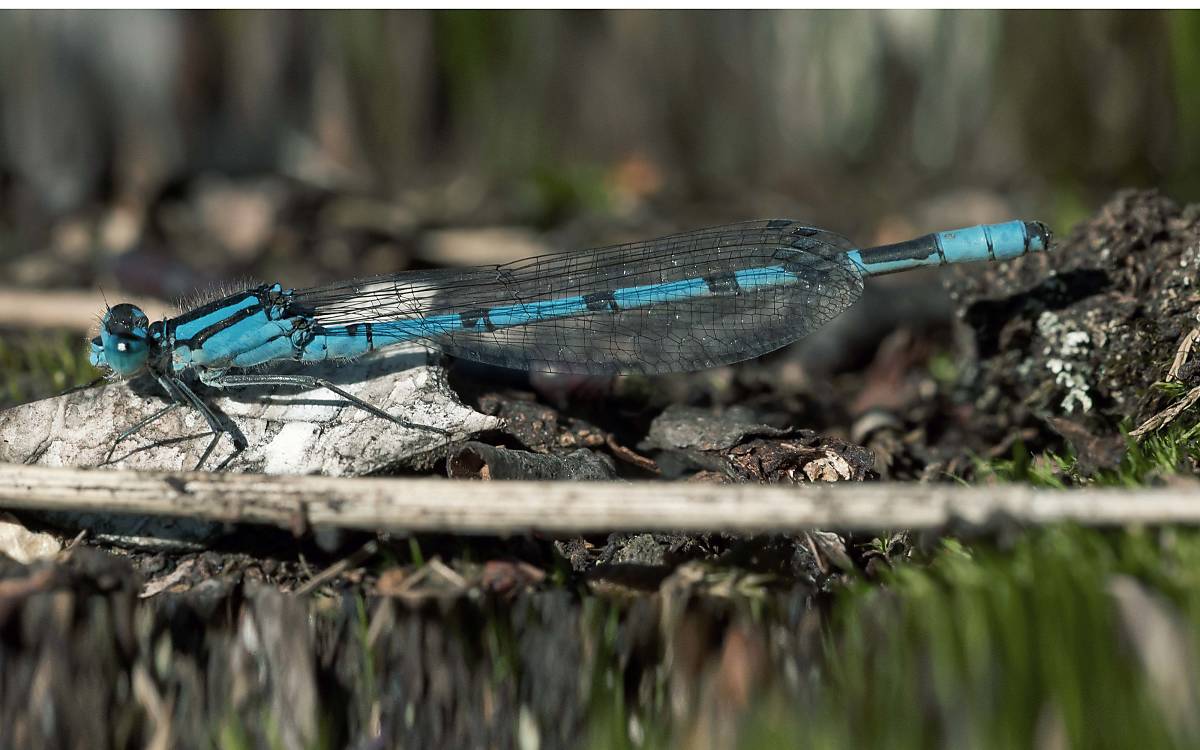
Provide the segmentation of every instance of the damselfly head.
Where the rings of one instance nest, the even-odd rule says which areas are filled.
[[[123,303],[109,308],[101,322],[99,336],[92,338],[90,360],[95,367],[107,367],[120,376],[132,376],[145,366],[150,350],[149,319],[142,310],[131,304]]]

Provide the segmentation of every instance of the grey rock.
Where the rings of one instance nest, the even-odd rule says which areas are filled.
[[[447,384],[441,367],[427,365],[425,354],[402,353],[368,357],[343,366],[306,367],[302,372],[331,380],[361,399],[410,422],[444,430],[447,434],[397,425],[351,406],[330,391],[256,387],[204,394],[212,408],[240,430],[248,446],[236,454],[230,437],[224,436],[204,468],[211,469],[222,464],[227,471],[276,474],[363,475],[391,468],[424,466],[445,452],[448,446],[478,432],[497,428],[501,421],[464,406]],[[155,384],[138,381],[113,383],[22,405],[0,412],[0,461],[51,466],[104,466],[144,470],[191,470],[212,439],[203,417],[193,409],[177,408],[119,445],[110,463],[105,463],[110,448],[121,432],[168,403]]]

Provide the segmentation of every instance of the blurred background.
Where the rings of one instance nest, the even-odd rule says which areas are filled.
[[[650,12],[4,12],[0,17],[0,255],[8,286],[96,288],[173,299],[216,280],[248,275],[295,283],[423,265],[482,261],[734,220],[787,216],[841,232],[862,243],[1012,216],[1045,219],[1061,232],[1093,209],[1116,187],[1155,186],[1184,202],[1200,194],[1200,14],[1189,12]]]
[[[1182,202],[1200,196],[1200,12],[789,11],[713,12],[604,11],[490,12],[8,12],[0,13],[0,364],[12,371],[62,371],[54,383],[10,386],[6,402],[30,399],[92,377],[78,342],[108,300],[134,300],[155,318],[188,301],[254,279],[300,285],[429,266],[502,262],[541,252],[653,237],[673,231],[755,218],[792,218],[842,233],[861,244],[896,241],[930,231],[1018,217],[1048,221],[1060,234],[1093,211],[1118,187],[1153,186]],[[944,342],[952,306],[935,271],[873,281],[863,302],[801,350],[807,370],[837,371],[870,362],[882,337],[905,326]]]

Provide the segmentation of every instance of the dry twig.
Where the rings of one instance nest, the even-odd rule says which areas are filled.
[[[898,528],[923,529],[957,526],[988,527],[999,521],[1038,523],[1067,520],[1090,525],[1200,523],[1200,495],[1192,485],[1139,489],[1038,490],[1020,485],[973,487],[895,483],[795,486],[744,484],[576,482],[477,482],[418,479],[109,471],[0,464],[0,507],[180,516],[226,522],[258,523],[293,528],[299,516],[305,528],[336,527],[375,530],[442,532],[507,535],[539,531],[570,534],[617,530],[722,530],[734,532],[787,532],[814,528],[874,531]]]

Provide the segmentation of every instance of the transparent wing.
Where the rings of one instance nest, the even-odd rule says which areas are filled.
[[[701,369],[748,359],[784,346],[822,327],[856,301],[862,293],[862,273],[845,254],[854,245],[840,235],[786,221],[763,221],[699,230],[653,240],[574,252],[549,254],[498,266],[413,272],[346,282],[295,292],[294,301],[312,310],[319,324],[332,326],[369,322],[379,326],[391,321],[421,321],[448,315],[473,316],[494,308],[694,279],[712,279],[740,271],[782,266],[795,276],[794,282],[751,288],[719,288],[691,298],[619,310],[606,309],[485,330],[450,330],[415,336],[431,346],[458,357],[511,368],[586,373],[659,373]]]

